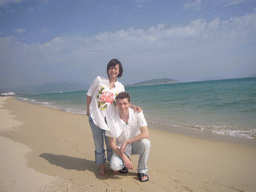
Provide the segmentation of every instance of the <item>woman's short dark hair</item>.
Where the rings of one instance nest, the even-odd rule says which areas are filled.
[[[107,66],[107,72],[108,76],[109,76],[108,72],[111,67],[113,66],[114,68],[118,63],[119,65],[119,73],[117,77],[118,77],[118,78],[122,76],[123,72],[123,68],[121,62],[120,61],[116,59],[111,59],[113,60],[110,60]]]
[[[118,101],[118,99],[122,99],[127,98],[129,103],[131,102],[131,98],[129,94],[130,93],[124,92],[120,92],[116,97],[116,101]]]

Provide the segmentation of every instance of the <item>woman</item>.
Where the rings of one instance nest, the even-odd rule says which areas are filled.
[[[87,116],[89,116],[89,123],[91,127],[93,135],[95,146],[95,163],[100,165],[100,170],[98,174],[103,176],[106,171],[105,164],[106,160],[104,146],[104,137],[107,148],[107,160],[110,161],[112,155],[112,151],[109,145],[108,139],[105,135],[105,130],[109,130],[107,125],[105,115],[106,117],[106,111],[111,103],[115,103],[115,98],[118,93],[125,91],[124,87],[121,83],[117,81],[117,78],[121,77],[123,73],[123,68],[121,62],[116,59],[112,59],[107,66],[107,71],[108,79],[103,78],[98,76],[93,82],[89,89],[87,93]],[[135,111],[141,111],[140,107],[132,107],[137,109]]]

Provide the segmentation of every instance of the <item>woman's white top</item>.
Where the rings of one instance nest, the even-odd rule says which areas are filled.
[[[109,83],[109,79],[103,78],[99,76],[98,75],[96,79],[95,79],[87,92],[87,95],[92,97],[92,100],[89,106],[89,111],[90,115],[93,120],[94,124],[105,130],[109,130],[105,120],[106,112],[108,106],[114,102],[115,102],[115,98],[120,92],[124,92],[125,91],[124,87],[120,82],[116,81],[115,83],[115,87],[111,89],[110,90]]]

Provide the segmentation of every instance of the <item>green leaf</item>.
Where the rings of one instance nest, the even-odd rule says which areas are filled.
[[[102,104],[102,103],[98,101],[97,104],[98,104],[98,108],[100,108]]]
[[[107,109],[107,105],[104,106],[100,109],[105,110]]]

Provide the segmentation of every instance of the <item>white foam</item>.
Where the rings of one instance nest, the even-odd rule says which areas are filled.
[[[46,107],[57,109],[58,109],[71,113],[80,114],[85,115],[86,114],[86,110],[79,109],[77,108],[67,107],[60,105],[55,104],[57,103],[52,102],[48,102],[44,101],[44,102],[34,100],[34,99],[23,98],[21,97],[17,97],[18,100],[20,100],[33,103],[34,104],[40,105]]]
[[[244,137],[250,139],[255,139],[256,137],[256,129],[253,129],[249,130],[213,130],[212,132],[216,134],[227,135],[233,136],[236,137]]]
[[[238,130],[237,128],[230,125],[203,125],[177,122],[173,121],[175,120],[164,121],[154,120],[150,119],[149,121],[150,121],[154,124],[159,124],[160,121],[160,126],[177,128],[180,129],[185,129],[183,128],[191,129],[196,131],[200,131],[211,132],[215,134],[224,135],[228,135],[234,137],[241,137],[251,139],[256,139],[256,129],[244,130]]]
[[[86,110],[82,110],[74,108],[64,108],[63,110],[70,113],[81,114],[85,115],[86,114]]]

